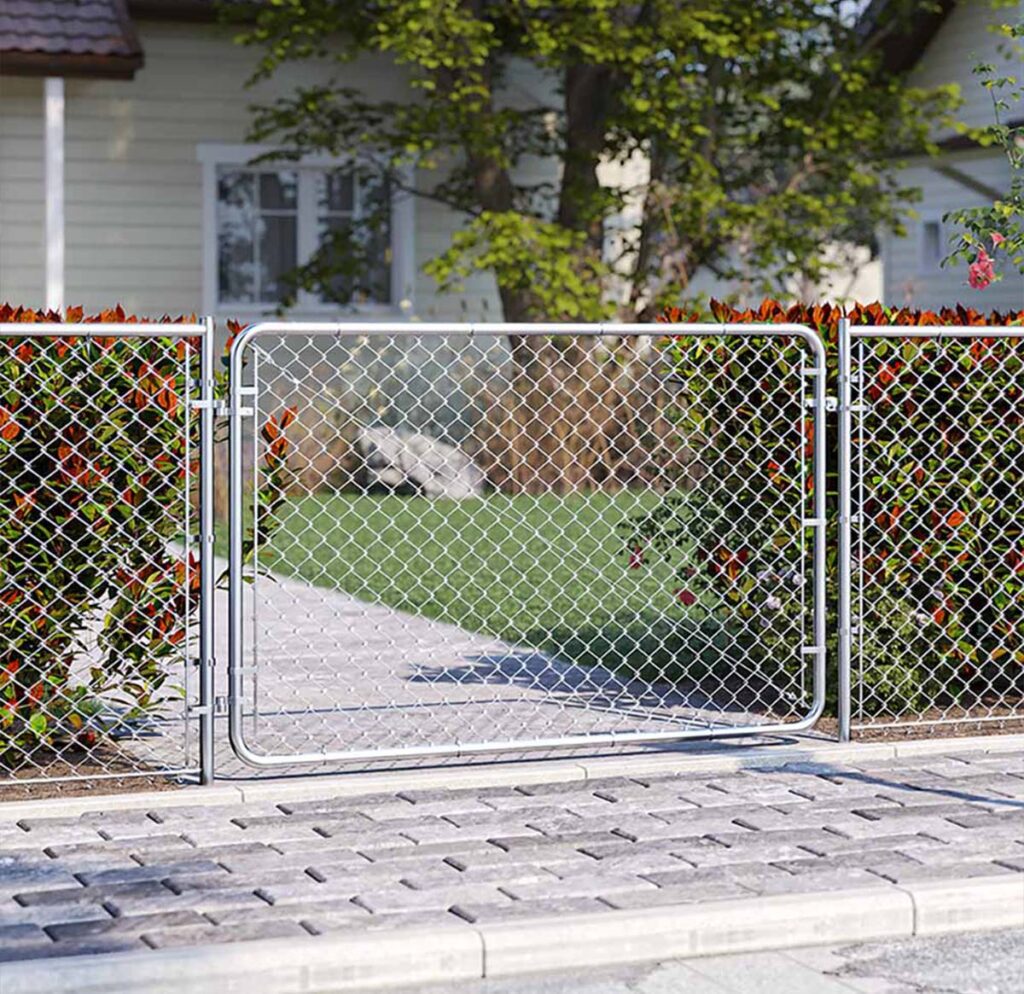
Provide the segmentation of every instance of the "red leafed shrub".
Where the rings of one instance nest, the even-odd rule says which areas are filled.
[[[182,549],[188,521],[195,531],[194,512],[198,481],[199,414],[188,409],[188,392],[199,375],[199,339],[182,337],[76,336],[76,324],[136,321],[119,308],[89,317],[69,308],[66,336],[0,336],[0,652],[0,762],[14,769],[41,747],[63,750],[72,744],[90,747],[106,734],[128,733],[140,717],[164,714],[183,695],[181,659],[198,599],[199,563]],[[0,306],[0,321],[30,324],[60,320],[59,315]],[[283,472],[288,446],[282,435],[271,460]],[[188,318],[163,319],[178,324]]]
[[[987,708],[1024,693],[1024,489],[1019,481],[1024,460],[1023,340],[974,337],[967,339],[870,339],[855,347],[865,411],[853,434],[855,500],[861,499],[852,567],[864,621],[858,634],[864,711],[893,715],[930,704],[943,708]],[[704,339],[686,336],[664,339],[662,353],[679,391],[680,432],[699,452],[696,486],[683,480],[661,507],[636,519],[628,548],[651,548],[675,561],[688,590],[702,583],[722,622],[732,627],[754,659],[781,658],[780,644],[800,626],[806,598],[797,568],[806,551],[796,519],[801,493],[813,497],[811,421],[803,407],[799,372],[805,348],[797,339],[738,338]],[[837,394],[837,336],[841,309],[827,305],[785,307],[770,299],[756,309],[737,310],[713,301],[710,316],[721,323],[797,323],[816,330],[827,348],[827,392]],[[850,308],[850,324],[975,326],[1024,324],[1024,312],[983,314],[961,307],[934,313],[874,305]],[[827,454],[829,634],[835,638],[837,430],[830,420]],[[662,316],[671,323],[709,318],[675,309]]]

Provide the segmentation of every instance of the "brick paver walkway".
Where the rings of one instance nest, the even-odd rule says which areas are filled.
[[[1024,757],[1015,754],[957,753],[952,742],[949,754],[865,766],[802,765],[715,775],[695,773],[478,789],[415,791],[303,802],[128,809],[68,818],[5,818],[0,805],[0,957],[14,959],[419,925],[466,928],[468,924],[563,912],[596,912],[759,895],[823,891],[867,885],[1024,872]]]

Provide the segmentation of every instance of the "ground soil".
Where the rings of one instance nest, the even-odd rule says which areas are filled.
[[[32,764],[15,771],[6,770],[0,765],[0,802],[62,797],[175,789],[183,784],[175,777],[147,773],[112,749],[106,750],[95,749],[78,755],[65,753],[58,757],[37,756]],[[110,774],[124,774],[106,779],[99,778]],[[45,780],[46,782],[24,782],[30,780]],[[59,780],[64,777],[75,777],[71,780]]]
[[[869,741],[876,742],[930,739],[953,739],[966,737],[1018,733],[1024,733],[1024,715],[1008,711],[1003,715],[994,714],[985,721],[973,720],[958,717],[940,709],[924,712],[914,720],[895,727],[889,726],[873,727],[869,724],[853,730],[852,737],[853,741]],[[838,733],[838,722],[835,717],[827,716],[820,719],[814,730],[828,737],[835,737]],[[941,725],[924,723],[941,719],[947,723]]]

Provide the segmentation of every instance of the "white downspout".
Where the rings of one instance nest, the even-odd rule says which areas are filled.
[[[60,77],[47,77],[45,81],[44,97],[45,115],[44,156],[45,222],[45,303],[47,309],[64,314],[65,229],[64,173],[65,97],[64,79]]]

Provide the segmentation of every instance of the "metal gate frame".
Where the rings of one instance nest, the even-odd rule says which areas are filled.
[[[853,403],[853,381],[861,371],[854,368],[854,342],[869,339],[885,339],[900,340],[909,338],[938,339],[1024,338],[1024,326],[938,326],[852,325],[846,317],[840,319],[838,329],[838,378],[839,386],[838,413],[838,714],[839,740],[849,742],[853,731],[861,727],[903,727],[909,723],[896,720],[867,726],[855,725],[853,718],[853,672],[854,650],[853,583],[853,466],[853,416],[864,409]],[[1005,720],[1004,716],[982,716],[975,718],[938,719],[915,723],[923,726],[962,725],[966,723]]]
[[[228,714],[229,740],[236,757],[254,768],[267,769],[339,762],[416,759],[531,750],[545,750],[735,737],[757,734],[791,734],[814,726],[825,706],[826,609],[825,424],[826,361],[824,345],[815,331],[800,324],[643,323],[639,324],[569,323],[363,323],[266,321],[249,325],[233,340],[229,360],[230,401],[229,550]],[[802,521],[803,528],[813,530],[813,645],[801,647],[803,655],[814,657],[811,710],[797,722],[664,732],[613,732],[557,738],[356,750],[334,750],[286,754],[258,754],[247,744],[243,724],[242,672],[243,662],[243,419],[252,414],[252,396],[256,388],[243,386],[243,358],[246,348],[261,335],[290,333],[312,336],[394,336],[465,335],[478,337],[568,335],[586,336],[667,335],[762,337],[795,336],[807,344],[809,362],[800,372],[813,380],[813,399],[808,400],[814,423],[814,488],[813,517]]]

